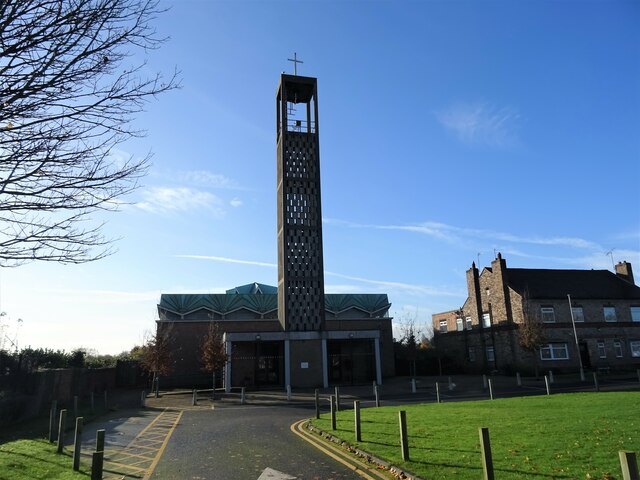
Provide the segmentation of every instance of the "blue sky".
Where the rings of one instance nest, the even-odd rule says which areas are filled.
[[[293,51],[304,61],[297,73],[318,77],[326,292],[388,292],[394,317],[428,325],[432,313],[458,308],[466,297],[465,272],[474,260],[483,268],[499,250],[512,268],[612,269],[612,261],[629,260],[640,276],[640,28],[640,3],[592,1],[461,2],[165,1],[172,9],[155,22],[159,32],[172,38],[162,49],[148,56],[149,71],[181,69],[183,89],[164,95],[135,120],[149,135],[120,146],[114,156],[154,154],[152,170],[119,213],[107,214],[106,235],[119,238],[114,256],[86,265],[32,264],[0,271],[0,306],[6,334],[23,346],[72,349],[83,347],[114,354],[141,342],[145,333],[153,330],[160,293],[218,292],[253,281],[276,285],[275,92],[281,71],[292,72]]]

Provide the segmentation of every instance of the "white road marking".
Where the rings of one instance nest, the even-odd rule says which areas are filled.
[[[272,469],[267,467],[261,474],[258,480],[296,480],[297,477],[294,477],[289,475]]]

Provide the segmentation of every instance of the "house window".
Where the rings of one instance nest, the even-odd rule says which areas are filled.
[[[600,358],[606,358],[607,356],[606,352],[605,343],[604,341],[598,341],[597,344],[598,354]]]
[[[580,322],[584,322],[584,315],[583,308],[581,307],[572,307],[572,312],[573,318],[576,323]]]
[[[469,347],[468,350],[468,358],[470,362],[474,362],[476,361],[476,357],[475,348],[473,347]]]
[[[457,318],[456,321],[457,331],[462,331],[464,327],[463,319],[461,318]]]
[[[619,340],[614,340],[614,346],[615,356],[618,358],[622,358],[623,356],[623,351],[622,342]]]
[[[631,318],[633,322],[640,322],[640,306],[631,306],[630,308]]]
[[[491,326],[491,321],[490,314],[488,313],[484,313],[482,317],[483,325],[484,328],[490,328]]]
[[[615,307],[610,307],[604,306],[603,309],[604,318],[606,322],[616,322],[617,320]]]
[[[465,322],[467,331],[472,329],[472,321],[471,317],[466,317]]]
[[[548,343],[550,344],[543,345],[540,349],[540,356],[541,360],[565,360],[569,359],[567,344],[565,343]]]
[[[552,307],[546,306],[548,307],[541,307],[541,313],[542,321],[545,323],[555,323],[555,319],[554,308]]]
[[[640,357],[640,340],[635,340],[629,342],[631,355],[633,357]]]
[[[448,329],[447,320],[440,320],[439,323],[439,332],[442,333],[447,333]]]
[[[493,346],[487,346],[486,349],[486,357],[488,362],[493,362],[495,361],[495,357],[494,348]]]

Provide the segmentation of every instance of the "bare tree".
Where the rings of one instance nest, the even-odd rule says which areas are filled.
[[[172,349],[170,341],[172,328],[170,324],[169,326],[157,330],[155,334],[150,337],[142,348],[141,363],[144,369],[152,374],[152,388],[155,392],[155,396],[158,397],[159,385],[159,376],[166,375],[173,371],[173,358]]]
[[[524,350],[533,353],[535,374],[537,378],[539,374],[538,357],[538,353],[541,347],[546,341],[546,337],[543,325],[537,311],[532,304],[528,290],[525,290],[522,295],[522,322],[518,326],[518,339],[520,347]]]
[[[212,398],[215,398],[216,372],[220,371],[225,366],[227,359],[223,339],[223,333],[217,322],[210,321],[207,333],[201,346],[201,356],[202,370],[212,374]]]
[[[121,197],[132,191],[148,168],[149,155],[142,159],[114,160],[114,147],[131,138],[145,134],[131,125],[133,118],[152,97],[177,87],[176,71],[165,81],[160,73],[147,77],[145,60],[134,59],[134,54],[159,48],[165,39],[158,36],[150,23],[163,11],[156,0],[2,0],[0,7],[0,265],[14,265],[35,260],[77,263],[95,260],[111,253],[110,240],[101,235],[102,224],[93,222],[91,216],[98,210],[115,210]]]
[[[399,326],[401,335],[400,343],[406,348],[407,358],[409,362],[409,373],[411,377],[416,377],[416,364],[418,345],[417,338],[422,334],[421,330],[416,325],[416,314],[412,317],[405,317],[399,322]]]

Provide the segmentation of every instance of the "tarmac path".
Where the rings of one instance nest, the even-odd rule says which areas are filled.
[[[291,432],[291,425],[296,421],[314,415],[312,410],[297,407],[237,405],[205,410],[183,411],[181,419],[171,435],[151,476],[151,480],[187,479],[196,480],[256,480],[260,478],[291,478],[301,480],[354,480],[362,478],[351,469],[339,463]],[[282,472],[288,476],[269,476],[272,471]]]

